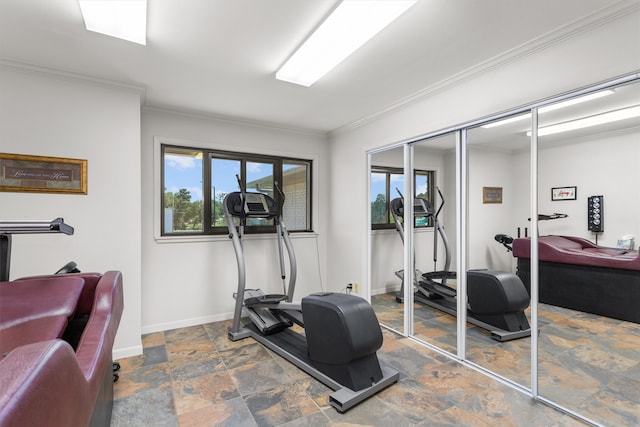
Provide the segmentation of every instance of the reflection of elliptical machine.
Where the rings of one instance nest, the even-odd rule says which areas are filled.
[[[238,177],[241,191],[227,194],[223,202],[225,216],[237,259],[238,275],[238,291],[234,296],[236,300],[233,323],[229,330],[229,337],[233,342],[250,336],[317,379],[335,391],[330,397],[330,404],[341,413],[399,380],[399,372],[380,366],[376,352],[382,346],[383,338],[380,326],[372,307],[363,299],[357,296],[339,293],[327,293],[313,294],[303,298],[300,303],[292,303],[296,277],[296,262],[292,244],[282,218],[281,209],[270,196],[255,192],[246,192]],[[277,237],[281,276],[285,280],[284,258],[282,240],[287,251],[290,267],[289,289],[283,295],[265,294],[260,289],[245,289],[245,263],[242,239],[247,218],[260,218],[274,221]],[[304,334],[295,332],[290,328],[294,323],[305,328]],[[251,323],[241,327],[243,312],[249,317]],[[234,219],[239,219],[239,227],[234,226]],[[276,182],[276,188],[284,196]]]
[[[529,306],[529,296],[520,278],[513,273],[484,269],[467,271],[467,321],[490,332],[492,338],[498,341],[505,341],[530,336],[530,326],[523,310]],[[445,250],[445,262],[443,270],[430,272],[419,275],[413,283],[415,287],[414,297],[416,301],[452,315],[457,316],[456,289],[447,285],[447,279],[456,279],[456,272],[449,270],[451,258],[449,243],[443,228],[438,219],[445,202],[441,191],[436,187],[442,201],[436,212],[428,200],[415,197],[413,218],[418,217],[432,218],[434,229],[434,267],[437,261],[438,234],[442,238]],[[395,198],[390,205],[396,228],[404,243],[403,224],[405,214],[403,206],[403,198]],[[397,302],[403,302],[405,280],[403,280],[401,290],[396,298]]]

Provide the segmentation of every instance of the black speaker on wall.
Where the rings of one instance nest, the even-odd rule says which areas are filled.
[[[604,222],[603,211],[603,195],[596,195],[594,196],[589,196],[587,204],[588,213],[588,230],[595,233],[600,233],[604,231],[603,222]]]

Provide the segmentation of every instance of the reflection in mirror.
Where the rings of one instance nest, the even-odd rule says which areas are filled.
[[[527,388],[531,387],[530,297],[521,279],[516,275],[515,263],[511,254],[512,239],[529,234],[530,198],[530,138],[525,134],[531,123],[531,113],[511,117],[470,129],[467,134],[467,262],[468,326],[466,330],[466,359]]]
[[[414,293],[414,311],[413,328],[415,337],[451,353],[456,353],[457,341],[456,331],[455,298],[456,235],[455,230],[456,200],[456,138],[455,132],[413,143],[414,159],[415,198],[413,217],[415,221],[413,241],[416,277],[412,282]],[[405,216],[409,217],[409,213],[405,211]]]
[[[401,146],[370,154],[370,161],[371,168],[369,172],[371,221],[370,228],[370,258],[369,262],[371,291],[371,303],[381,324],[399,332],[404,332],[404,306],[396,302],[396,294],[400,289],[404,258],[402,242],[398,239],[392,214],[389,208],[389,201],[397,196],[396,187],[402,191],[404,186],[403,155],[403,147]]]
[[[539,309],[538,379],[540,396],[604,425],[638,425],[640,394],[640,256],[637,249],[640,236],[640,191],[636,188],[640,178],[640,83],[632,83],[573,99],[587,101],[563,106],[539,115],[538,212],[548,216],[539,216]],[[524,275],[529,271],[527,245],[513,247]],[[565,214],[560,219],[553,219],[553,214]]]

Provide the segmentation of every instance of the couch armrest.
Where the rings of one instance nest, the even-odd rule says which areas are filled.
[[[0,396],[0,427],[61,426],[80,426],[89,424],[94,405],[89,396],[87,383],[78,365],[74,351],[65,341],[54,340],[26,345],[15,349],[0,361],[0,382],[2,389]]]
[[[106,370],[112,370],[112,348],[123,311],[123,287],[122,274],[118,271],[107,271],[99,280],[96,287],[92,310],[76,350],[76,356],[80,367],[89,384],[91,396],[95,398],[98,394],[101,383],[106,374]]]

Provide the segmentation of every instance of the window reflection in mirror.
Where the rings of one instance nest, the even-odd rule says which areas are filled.
[[[391,213],[389,209],[389,201],[396,196],[396,187],[400,189],[404,188],[403,155],[403,147],[396,147],[369,155],[371,167],[369,172],[371,221],[369,228],[370,236],[370,258],[369,262],[372,305],[381,324],[402,333],[404,329],[404,306],[396,302],[396,294],[400,289],[401,281],[395,273],[403,271],[404,257],[402,242],[397,236]]]

